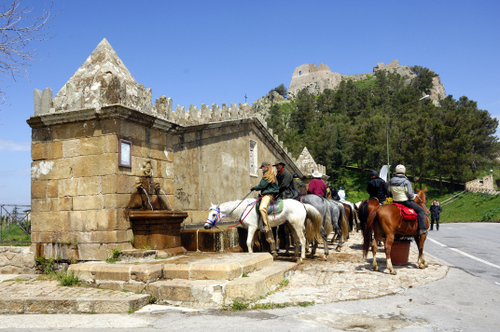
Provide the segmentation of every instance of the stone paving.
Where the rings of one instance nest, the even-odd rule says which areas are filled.
[[[416,264],[418,256],[417,246],[412,242],[408,264],[403,266],[394,266],[398,275],[391,275],[385,265],[385,253],[379,248],[377,255],[377,260],[379,267],[379,271],[373,271],[371,263],[372,259],[371,250],[368,254],[368,259],[363,259],[361,246],[362,240],[361,233],[351,233],[350,238],[339,253],[331,250],[327,262],[318,257],[313,260],[307,259],[305,263],[297,269],[294,275],[290,278],[288,286],[280,289],[276,292],[257,302],[258,303],[297,303],[304,302],[327,303],[340,301],[373,298],[399,293],[407,289],[441,279],[445,277],[449,267],[428,255],[424,254],[429,266],[425,269],[419,269]],[[322,256],[324,250],[320,249],[317,253]]]
[[[106,289],[100,289],[88,287],[66,287],[58,285],[57,281],[38,280],[36,275],[1,275],[0,281],[0,313],[7,314],[36,313],[122,313],[136,310],[147,304],[150,297],[148,294],[136,294],[132,292],[123,292]]]
[[[288,286],[279,288],[256,303],[289,303],[312,302],[319,304],[340,301],[374,298],[403,292],[404,290],[444,278],[448,271],[448,266],[427,255],[426,256],[429,267],[425,269],[419,269],[416,264],[417,260],[417,251],[413,242],[408,264],[404,266],[395,266],[398,275],[390,275],[385,265],[385,255],[381,248],[377,255],[380,271],[376,272],[372,270],[370,252],[367,260],[362,257],[360,233],[351,233],[350,239],[343,247],[341,252],[330,251],[330,256],[326,261],[322,258],[323,250],[319,249],[316,259],[307,258],[288,279]],[[145,294],[87,287],[67,287],[59,286],[56,281],[39,280],[33,275],[0,275],[0,313],[109,313],[133,311],[147,304],[150,296]],[[292,260],[282,254],[277,260]]]

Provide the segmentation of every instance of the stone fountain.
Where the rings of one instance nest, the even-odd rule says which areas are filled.
[[[161,188],[159,182],[153,180],[153,175],[151,161],[146,161],[143,166],[142,175],[137,179],[136,184],[137,192],[133,194],[128,205],[128,215],[131,222],[134,236],[133,246],[137,249],[154,249],[156,250],[178,248],[182,246],[181,241],[181,225],[188,214],[181,211],[173,211],[165,193]]]

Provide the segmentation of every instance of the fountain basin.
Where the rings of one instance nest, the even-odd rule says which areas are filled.
[[[133,247],[139,249],[143,249],[148,248],[157,250],[181,247],[181,225],[184,220],[188,216],[187,212],[156,210],[152,211],[144,210],[129,210],[129,218],[131,222],[134,235],[134,240]]]

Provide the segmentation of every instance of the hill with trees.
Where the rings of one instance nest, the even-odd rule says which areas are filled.
[[[439,101],[439,106],[428,99],[420,100],[432,87],[433,72],[425,67],[415,66],[411,68],[416,75],[411,78],[392,72],[378,71],[362,80],[343,80],[334,90],[328,89],[317,95],[312,95],[305,89],[300,91],[293,100],[271,101],[261,111],[265,113],[268,124],[292,154],[297,157],[306,145],[317,162],[326,166],[333,183],[342,185],[344,166],[358,166],[363,172],[366,168],[379,170],[382,165],[387,164],[388,152],[390,165],[405,164],[408,171],[416,180],[424,178],[464,182],[476,178],[477,174],[496,165],[499,154],[499,144],[495,133],[499,122],[485,110],[478,109],[476,102],[464,96],[457,99],[450,95]],[[269,92],[286,97],[286,89],[283,84]],[[440,190],[442,195],[444,189],[441,183]]]

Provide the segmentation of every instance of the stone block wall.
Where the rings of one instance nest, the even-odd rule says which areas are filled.
[[[33,252],[29,247],[22,247],[0,246],[0,274],[32,274],[36,273],[36,269],[35,256]]]
[[[491,174],[489,175],[484,177],[480,179],[476,179],[465,183],[465,190],[469,192],[476,193],[486,193],[494,195],[500,193],[495,190],[495,184],[493,181],[493,175]]]
[[[36,122],[37,118],[33,118],[29,121],[33,128],[32,151],[32,242],[37,256],[66,259],[106,259],[110,251],[116,248],[129,250],[133,234],[127,212],[127,207],[137,193],[136,181],[146,160],[152,163],[154,180],[160,181],[160,185],[171,201],[173,192],[173,155],[170,143],[175,143],[175,139],[170,139],[168,134],[157,128],[153,128],[147,117],[134,118],[135,113],[111,108],[95,114],[92,120],[88,114],[77,120],[77,112],[72,112],[73,122],[60,121],[51,125],[49,114],[45,124]],[[119,138],[132,142],[132,168],[119,167]]]

